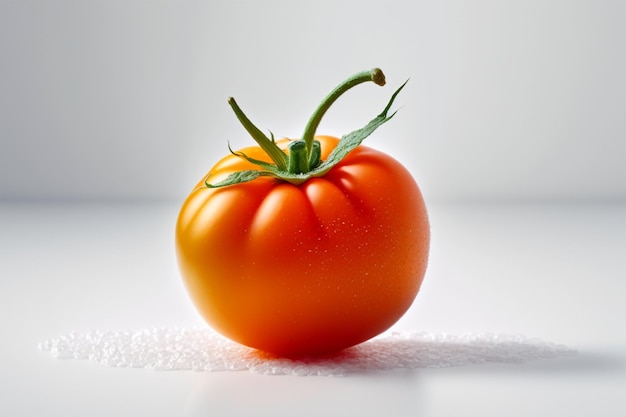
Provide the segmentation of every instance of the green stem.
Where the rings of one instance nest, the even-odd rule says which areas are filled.
[[[311,159],[313,148],[313,141],[315,133],[325,113],[328,109],[340,96],[353,87],[364,82],[372,81],[380,86],[385,86],[385,77],[382,71],[378,67],[370,70],[357,73],[332,90],[328,96],[322,101],[309,120],[305,128],[302,138],[306,146],[306,151],[307,159]]]
[[[315,169],[321,162],[321,145],[319,141],[318,140],[314,140],[313,142],[312,151],[309,158],[308,163],[308,169],[311,170]]]
[[[296,140],[289,144],[289,154],[287,171],[291,174],[300,174],[304,172],[308,169],[309,162],[306,158],[306,149],[304,141],[300,140]]]
[[[313,151],[311,157],[307,159],[306,148],[306,143],[302,140],[295,140],[290,143],[288,147],[289,151],[287,169],[287,173],[295,175],[307,173],[318,166],[321,162],[321,146],[319,141],[315,140],[313,143]]]

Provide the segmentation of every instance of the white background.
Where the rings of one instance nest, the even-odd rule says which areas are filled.
[[[362,126],[382,110],[393,90],[409,77],[410,81],[397,102],[398,117],[367,140],[368,144],[393,154],[413,171],[429,200],[578,199],[624,200],[626,196],[626,3],[622,1],[317,1],[0,1],[0,139],[0,196],[3,200],[88,199],[180,199],[225,151],[229,140],[235,149],[252,143],[225,101],[233,95],[256,125],[279,136],[298,137],[316,104],[338,83],[357,71],[377,66],[387,73],[388,88],[366,85],[351,91],[333,107],[320,127],[320,133],[342,135]]]
[[[343,415],[624,416],[626,342],[623,329],[626,293],[626,1],[314,1],[0,1],[0,327],[4,332],[0,349],[0,415]],[[190,189],[226,150],[252,144],[225,101],[233,95],[257,126],[281,136],[299,137],[311,112],[331,88],[351,74],[378,65],[387,74],[388,86],[362,85],[349,92],[327,113],[318,133],[341,135],[360,127],[381,111],[396,86],[411,78],[397,101],[398,115],[367,139],[367,144],[392,154],[411,170],[424,192],[432,221],[433,247],[425,283],[414,305],[396,328],[453,333],[486,331],[523,334],[566,345],[579,351],[577,357],[525,365],[498,365],[357,375],[343,379],[270,377],[241,373],[152,372],[134,369],[108,369],[80,361],[55,361],[36,349],[38,342],[73,330],[203,325],[187,298],[176,270],[172,237],[177,210]]]

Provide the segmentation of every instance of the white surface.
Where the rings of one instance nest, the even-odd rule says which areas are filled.
[[[60,359],[85,359],[104,366],[123,368],[140,368],[165,371],[184,370],[217,372],[222,371],[248,371],[268,375],[319,376],[343,376],[381,371],[427,368],[440,368],[490,363],[523,363],[545,359],[576,355],[576,351],[565,346],[523,336],[498,333],[467,332],[460,335],[411,331],[393,331],[382,334],[351,348],[321,356],[292,358],[277,356],[243,346],[227,339],[207,327],[182,328],[174,327],[155,327],[135,330],[116,330],[74,331],[46,340],[37,346],[43,351],[50,352],[52,357]]]
[[[367,372],[343,378],[268,376],[244,372],[219,373],[108,368],[82,360],[53,360],[47,352],[38,352],[36,343],[74,330],[136,329],[154,326],[193,326],[202,324],[186,296],[176,270],[173,248],[173,227],[178,208],[170,205],[29,205],[9,204],[0,206],[0,327],[4,331],[0,348],[0,415],[126,416],[145,415],[277,415],[450,416],[625,416],[624,391],[626,384],[626,336],[623,329],[625,289],[626,205],[562,205],[430,206],[433,235],[432,261],[423,287],[414,305],[395,329],[457,333],[476,331],[522,334],[564,344],[579,351],[577,356],[517,365],[479,365],[457,368],[408,370],[397,372]]]
[[[278,136],[299,137],[314,107],[337,83],[356,72],[379,65],[387,74],[388,87],[359,86],[340,99],[323,120],[319,133],[341,135],[361,127],[382,110],[393,90],[408,78],[412,79],[396,101],[400,113],[370,138],[366,142],[397,157],[417,176],[429,200],[488,199],[626,199],[626,2],[618,0],[364,0],[268,1],[194,0],[111,1],[93,0],[2,0],[0,8],[0,199],[180,199],[226,150],[228,140],[235,149],[252,144],[225,101],[232,95],[262,131],[271,130]]]

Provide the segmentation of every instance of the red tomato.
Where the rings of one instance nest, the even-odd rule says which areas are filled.
[[[203,318],[220,333],[244,345],[281,355],[303,355],[333,352],[366,341],[391,327],[410,307],[421,285],[427,264],[429,245],[429,227],[425,205],[418,186],[408,171],[390,156],[360,144],[322,177],[311,178],[299,185],[267,177],[222,188],[208,188],[204,182],[214,183],[234,172],[256,168],[253,164],[235,155],[226,156],[215,165],[184,202],[176,227],[176,247],[180,271],[192,300]],[[321,145],[323,161],[337,144],[337,138],[316,136]],[[256,146],[242,150],[249,158],[271,162],[261,148]],[[284,150],[289,140],[275,142]]]

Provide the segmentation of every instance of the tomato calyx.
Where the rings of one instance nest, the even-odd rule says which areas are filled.
[[[231,153],[259,167],[259,169],[239,171],[231,174],[223,180],[215,183],[209,183],[208,177],[205,181],[205,185],[210,188],[224,187],[254,180],[260,177],[267,176],[276,178],[293,184],[298,185],[313,177],[321,177],[327,173],[374,131],[383,124],[390,120],[397,112],[388,113],[396,97],[406,84],[408,80],[397,89],[382,112],[362,128],[343,136],[324,162],[320,158],[321,154],[320,143],[314,139],[316,130],[323,116],[333,103],[343,94],[351,88],[359,84],[370,81],[380,86],[385,86],[385,76],[379,68],[357,73],[333,89],[326,98],[322,101],[309,120],[305,128],[302,139],[292,141],[289,145],[287,154],[275,142],[274,135],[270,132],[269,138],[251,122],[232,97],[227,100],[236,116],[243,126],[274,163],[254,159],[239,151],[234,151],[228,146]]]

